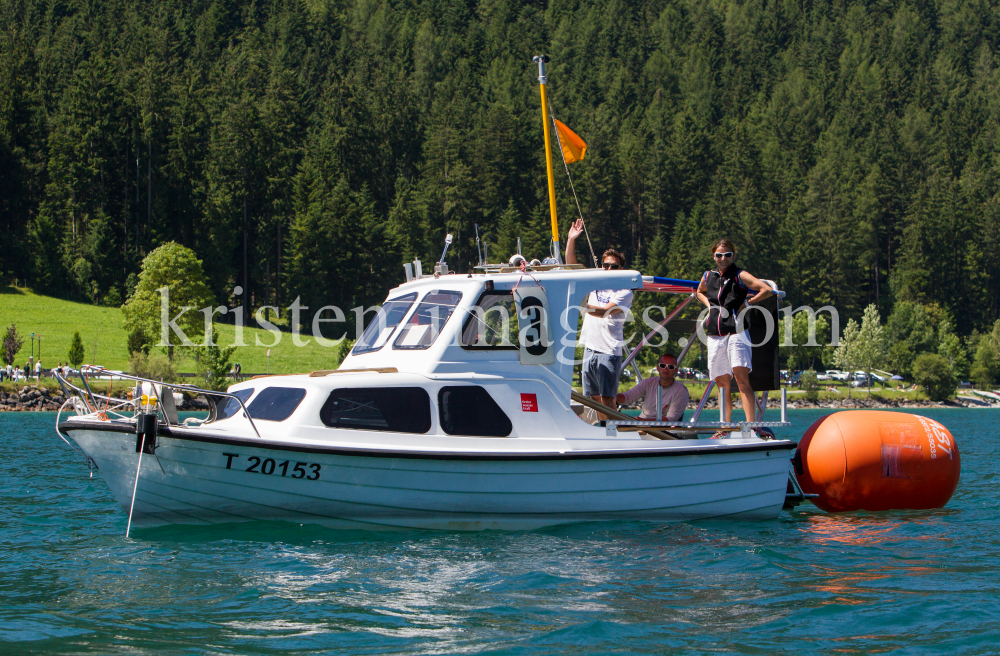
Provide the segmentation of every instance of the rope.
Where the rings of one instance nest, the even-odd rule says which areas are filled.
[[[131,524],[133,516],[134,506],[136,496],[141,464],[142,456],[145,449],[145,435],[143,435],[140,446],[133,491],[129,510],[127,527],[126,532],[126,538],[129,538]]]
[[[591,252],[595,267],[600,269],[600,264],[593,248],[583,216],[575,188],[562,147],[558,128],[555,122],[556,118],[553,111],[551,103],[548,103],[550,116],[553,122],[553,126],[556,136],[560,154],[563,162],[565,171],[570,183],[579,217],[583,225],[589,248]]]
[[[513,294],[517,289],[525,274],[526,274],[541,288],[541,283],[529,272],[527,270],[527,263],[523,260],[519,264],[520,272],[520,276],[517,282],[511,292]]]

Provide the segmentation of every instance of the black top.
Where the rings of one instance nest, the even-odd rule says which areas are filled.
[[[749,290],[738,276],[742,270],[734,266],[730,266],[722,275],[716,270],[706,271],[703,277],[706,287],[705,293],[710,303],[710,311],[705,323],[706,333],[713,336],[723,336],[737,333],[737,318],[746,300]],[[728,312],[722,312],[720,308],[725,308]]]

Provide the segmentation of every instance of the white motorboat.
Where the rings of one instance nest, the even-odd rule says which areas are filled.
[[[450,530],[525,529],[578,521],[629,520],[671,521],[715,517],[770,519],[776,517],[786,500],[793,441],[759,438],[747,428],[788,423],[646,422],[616,415],[603,426],[584,421],[571,403],[574,361],[579,306],[593,290],[626,288],[691,295],[693,282],[647,278],[634,271],[606,271],[557,266],[525,271],[488,268],[477,274],[418,275],[393,290],[339,369],[300,375],[274,375],[241,382],[215,398],[209,419],[179,422],[169,387],[192,390],[182,385],[155,387],[147,380],[124,407],[64,381],[77,414],[58,426],[105,478],[116,500],[130,513],[130,525],[214,523],[265,519],[348,527],[413,527]],[[722,426],[735,430],[728,440],[700,439]]]

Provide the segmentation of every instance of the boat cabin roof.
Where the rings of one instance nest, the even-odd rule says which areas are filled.
[[[390,291],[382,307],[374,316],[366,313],[367,328],[342,364],[340,369],[371,369],[388,368],[435,377],[490,377],[543,379],[560,387],[571,386],[581,305],[585,305],[591,292],[608,289],[691,294],[698,282],[641,275],[638,271],[571,268],[541,270],[428,275],[406,282]],[[548,334],[544,345],[526,346],[540,330]],[[542,311],[521,311],[523,305],[540,304]],[[529,295],[541,301],[524,301]]]

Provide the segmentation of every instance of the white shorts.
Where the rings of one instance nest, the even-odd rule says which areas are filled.
[[[737,334],[718,337],[708,335],[708,351],[709,375],[712,380],[724,374],[732,375],[734,367],[745,367],[752,370],[752,355],[750,339],[746,331]]]

